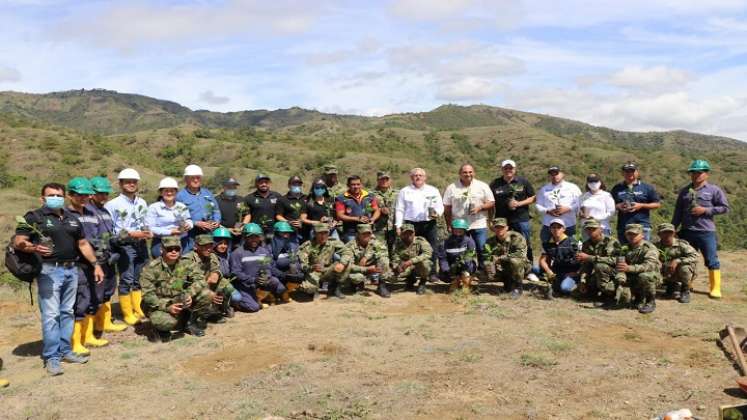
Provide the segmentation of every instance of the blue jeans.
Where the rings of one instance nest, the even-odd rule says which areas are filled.
[[[685,240],[697,250],[703,254],[705,265],[710,270],[715,270],[720,269],[720,262],[717,253],[717,237],[715,231],[703,231],[683,230],[679,232],[679,237]]]
[[[487,240],[488,232],[488,228],[482,228],[478,229],[472,229],[467,231],[467,234],[475,241],[478,263],[478,269],[484,269],[483,256],[483,249]]]
[[[42,324],[43,345],[42,356],[43,360],[54,359],[60,359],[65,355],[71,352],[71,339],[74,323],[74,306],[78,283],[78,268],[75,266],[68,268],[45,263],[37,280],[38,286],[38,298]]]
[[[148,251],[145,241],[140,241],[133,245],[131,244],[121,246],[121,255],[118,264],[118,269],[120,274],[119,289],[119,296],[127,295],[133,290],[140,290],[139,276],[143,268],[148,261]]]
[[[515,222],[509,224],[509,229],[517,232],[522,234],[526,241],[527,247],[527,257],[532,264],[534,263],[531,242],[531,236],[532,232],[531,225],[531,221],[524,221],[522,222]]]
[[[540,232],[540,238],[542,243],[548,242],[552,238],[549,228],[549,226],[543,225]],[[571,237],[575,236],[576,226],[566,227],[565,232],[566,236]]]

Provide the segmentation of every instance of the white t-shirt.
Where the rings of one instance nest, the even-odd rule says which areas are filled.
[[[563,181],[556,185],[551,183],[545,184],[536,194],[537,200],[535,206],[538,212],[543,214],[543,225],[549,226],[550,221],[557,217],[547,214],[547,211],[554,209],[557,205],[568,207],[572,210],[559,217],[564,221],[566,228],[576,225],[576,217],[579,207],[579,200],[582,194],[578,186],[568,181]]]
[[[615,215],[615,205],[614,200],[610,193],[601,189],[595,195],[588,191],[583,194],[580,200],[580,204],[579,213],[581,213],[581,209],[584,208],[590,217],[600,222],[603,228],[610,229],[610,219]]]
[[[443,200],[444,206],[451,206],[452,219],[464,219],[468,221],[469,225],[469,229],[480,229],[487,228],[487,222],[488,210],[481,211],[475,215],[469,215],[469,208],[470,204],[474,206],[480,205],[481,206],[489,202],[494,202],[494,197],[488,184],[478,180],[473,180],[469,186],[463,186],[460,180],[449,185],[444,192]]]

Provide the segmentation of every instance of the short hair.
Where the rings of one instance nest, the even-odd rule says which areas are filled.
[[[471,167],[474,171],[474,165],[473,165],[470,163],[464,163],[460,166],[459,171],[459,173],[461,173],[463,169],[467,166]]]
[[[409,174],[410,176],[414,175],[419,172],[421,172],[424,174],[422,175],[427,175],[426,171],[423,168],[418,167],[411,169],[411,170]]]
[[[44,196],[46,190],[48,189],[61,190],[64,194],[66,193],[66,189],[64,185],[58,183],[52,182],[43,185],[41,189],[41,196]]]
[[[350,185],[351,182],[357,180],[361,180],[361,177],[357,175],[352,175],[347,178],[347,185]]]

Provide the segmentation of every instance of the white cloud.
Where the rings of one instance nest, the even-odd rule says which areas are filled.
[[[21,73],[17,69],[10,67],[0,65],[0,83],[13,82],[17,82],[21,80]]]
[[[212,90],[208,90],[203,92],[199,95],[198,101],[206,103],[212,105],[221,105],[226,104],[230,102],[230,98],[226,96],[216,96]]]
[[[435,97],[440,100],[459,102],[468,101],[475,101],[484,99],[493,98],[500,92],[500,88],[493,80],[484,78],[474,77],[466,77],[464,78],[440,83]]]
[[[690,81],[692,77],[689,72],[679,69],[672,68],[665,66],[642,67],[640,66],[627,66],[610,77],[610,83],[616,86],[630,88],[653,90],[666,90],[673,87],[680,87]]]
[[[474,0],[394,0],[390,8],[392,13],[398,16],[416,20],[438,20],[453,17],[454,14],[460,13],[473,4]]]

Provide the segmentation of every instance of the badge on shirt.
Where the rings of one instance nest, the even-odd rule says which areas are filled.
[[[276,198],[271,198],[270,201],[272,204],[276,204],[277,200]]]

